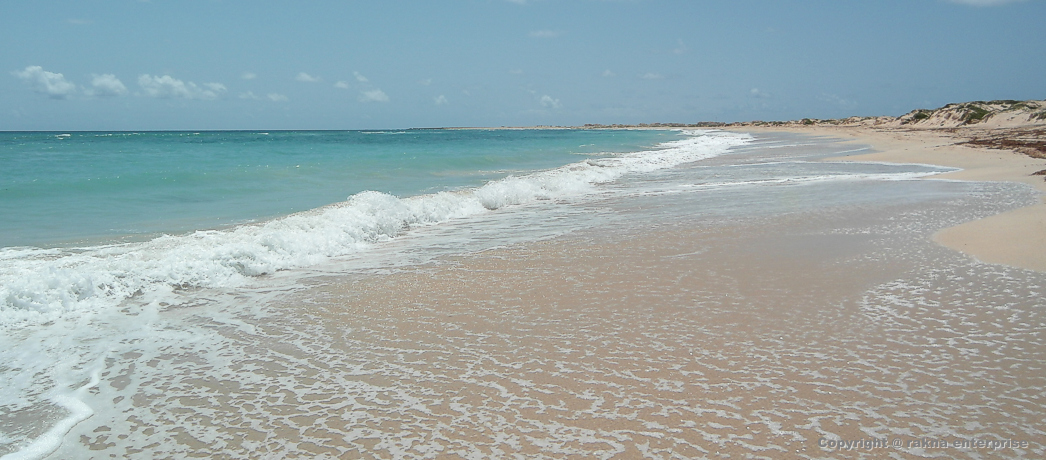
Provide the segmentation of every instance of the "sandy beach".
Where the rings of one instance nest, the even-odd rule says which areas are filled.
[[[955,145],[968,137],[941,130],[879,130],[867,128],[833,127],[791,128],[792,132],[851,139],[853,143],[871,145],[875,153],[831,159],[846,161],[876,161],[896,163],[921,163],[960,168],[959,171],[932,176],[929,180],[1005,181],[1027,184],[1046,194],[1046,183],[1041,175],[1032,174],[1046,169],[1046,161],[1010,150],[981,148],[967,145]],[[1002,264],[1046,272],[1046,203],[1034,205],[945,229],[934,235],[934,240],[950,248],[964,252],[985,262]]]
[[[1037,458],[1045,454],[1041,423],[1046,405],[1046,311],[1042,300],[1041,239],[983,236],[981,226],[1012,233],[1041,217],[1041,197],[1013,184],[946,181],[934,176],[921,180],[791,181],[677,194],[664,185],[641,194],[586,203],[575,215],[600,215],[603,223],[536,241],[497,246],[392,269],[310,277],[290,294],[278,294],[254,313],[205,314],[202,307],[184,306],[173,312],[213,332],[148,354],[125,354],[105,371],[121,388],[100,386],[94,400],[150,408],[107,420],[97,415],[73,429],[88,449],[125,455],[305,456],[327,458]],[[685,174],[726,174],[740,164],[754,168],[777,167],[766,159],[819,158],[825,168],[868,168],[835,161],[929,163],[966,168],[945,178],[1016,181],[1042,187],[1026,176],[1042,162],[1002,151],[970,149],[931,134],[842,129],[800,129],[789,135],[753,132],[769,146],[711,160]],[[118,445],[117,433],[138,433],[132,446]],[[802,159],[800,167],[822,167]]]
[[[7,2],[0,20],[7,51],[0,58],[0,460],[147,459],[631,460],[1046,459],[1046,53],[1046,0],[944,0],[909,2],[696,2],[499,0],[476,2],[136,2],[116,8],[77,2]]]

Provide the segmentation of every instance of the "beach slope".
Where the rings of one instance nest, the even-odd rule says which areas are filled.
[[[829,160],[929,164],[957,168],[961,170],[932,176],[931,180],[1005,181],[1027,184],[1046,194],[1043,172],[1046,168],[1046,101],[992,101],[950,104],[935,110],[918,109],[900,117],[851,118],[840,120],[819,120],[807,119],[789,122],[754,122],[731,124],[730,128],[745,131],[783,131],[849,139],[854,143],[872,146],[872,153],[835,158]],[[972,221],[942,230],[934,235],[934,241],[983,261],[1046,272],[1046,200],[1035,205]]]

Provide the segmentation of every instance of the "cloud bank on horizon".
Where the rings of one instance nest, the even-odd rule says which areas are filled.
[[[510,0],[470,5],[416,5],[409,14],[379,2],[318,2],[297,6],[262,5],[240,0],[181,8],[153,1],[118,9],[96,0],[88,0],[66,11],[70,19],[59,19],[41,3],[13,4],[0,22],[0,35],[10,47],[0,61],[9,78],[0,78],[6,108],[0,110],[0,129],[133,129],[370,128],[464,125],[488,126],[554,124],[723,121],[864,115],[897,115],[912,109],[975,99],[1036,99],[1046,97],[1040,76],[1046,72],[1046,42],[1038,31],[1046,10],[1042,0],[942,0],[904,3],[905,16],[895,15],[900,1],[841,3],[824,0],[788,6],[768,0],[744,5],[696,5],[692,2],[553,2]],[[954,30],[977,30],[979,40],[955,40]],[[119,31],[133,28],[143,35],[132,40]],[[34,41],[18,39],[29,34],[45,38]]]

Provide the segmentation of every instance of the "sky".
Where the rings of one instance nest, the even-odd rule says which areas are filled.
[[[462,126],[513,126],[764,120],[891,115],[963,101],[1003,99],[1046,99],[1046,0],[732,0],[728,1],[584,0],[309,1],[169,0],[0,0],[0,130],[373,129]]]

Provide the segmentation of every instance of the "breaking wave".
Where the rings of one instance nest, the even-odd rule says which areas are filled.
[[[182,235],[167,235],[145,242],[68,249],[0,248],[0,326],[45,322],[68,314],[89,313],[112,307],[133,296],[160,289],[235,287],[256,276],[314,265],[339,256],[356,253],[399,235],[413,227],[427,226],[540,200],[556,200],[587,195],[597,191],[599,184],[611,182],[626,174],[649,172],[720,155],[732,147],[751,141],[748,135],[714,131],[685,132],[692,137],[661,144],[658,149],[587,160],[548,170],[502,178],[479,187],[407,197],[398,197],[370,190],[350,196],[346,201],[264,222],[219,230],[204,230]]]

